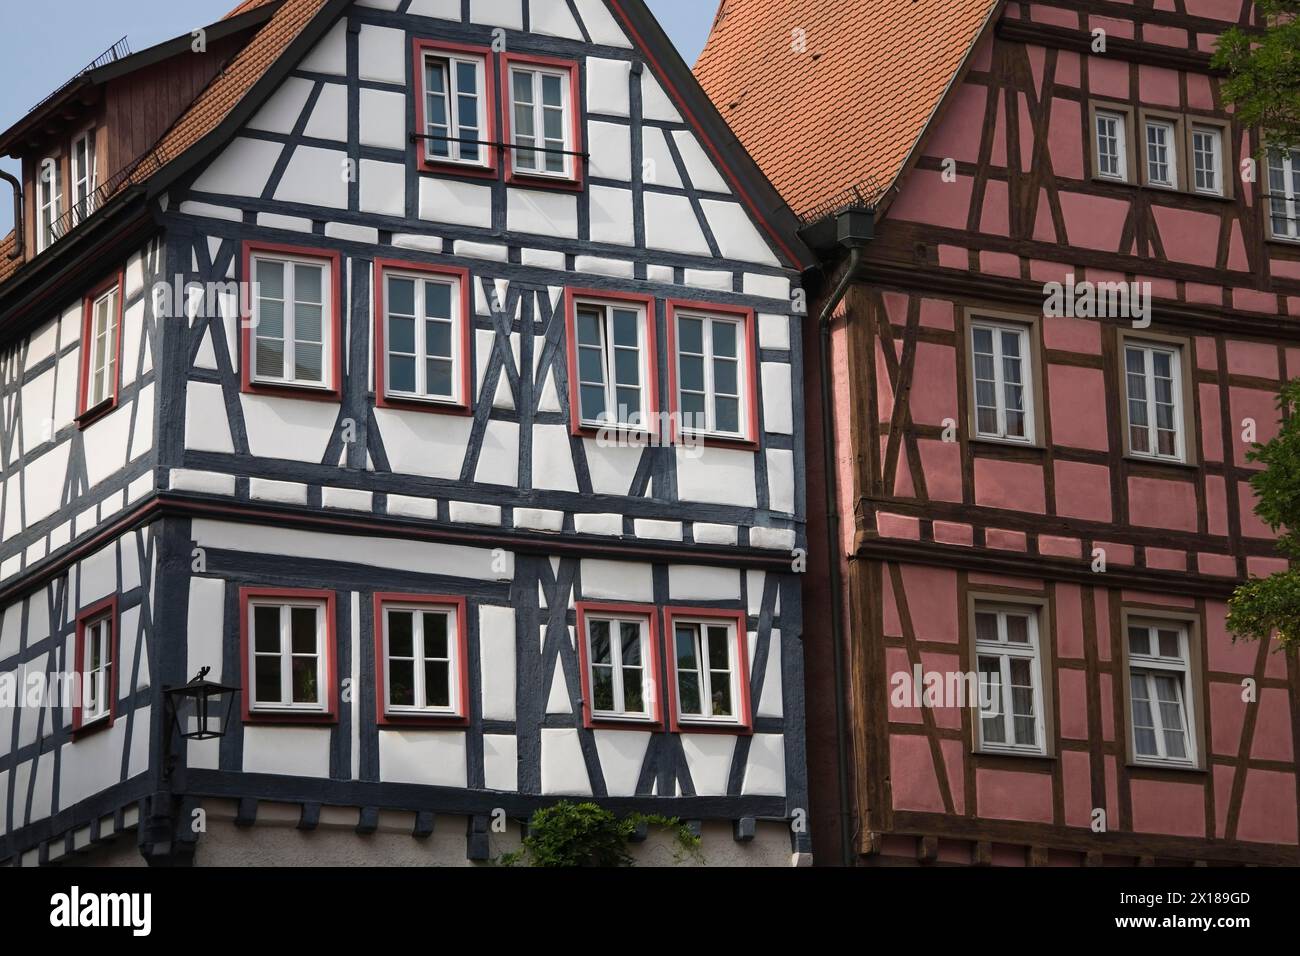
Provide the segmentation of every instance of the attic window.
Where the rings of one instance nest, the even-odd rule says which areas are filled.
[[[56,232],[58,222],[62,215],[62,177],[60,164],[57,157],[48,157],[41,162],[37,171],[37,193],[36,197],[38,213],[36,230],[37,250],[39,252],[47,248],[59,237]]]
[[[574,62],[547,57],[509,55],[504,58],[503,114],[506,118],[506,136],[509,180],[524,178],[536,183],[551,181],[566,188],[580,188],[582,171],[578,161],[582,158],[581,134],[576,114],[579,102],[577,68]]]
[[[95,208],[95,191],[97,184],[97,169],[94,132],[90,130],[77,137],[72,143],[71,160],[72,186],[72,204],[74,224],[78,224],[93,213]]]
[[[415,45],[418,157],[421,169],[429,171],[452,166],[467,175],[491,175],[495,173],[497,151],[494,147],[494,79],[488,65],[489,50],[483,48],[418,40]]]

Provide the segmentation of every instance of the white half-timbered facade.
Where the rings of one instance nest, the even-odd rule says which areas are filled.
[[[75,672],[92,691],[63,706],[0,708],[0,859],[24,864],[84,860],[221,863],[466,863],[512,850],[531,811],[565,797],[680,818],[699,828],[707,861],[786,865],[808,854],[800,581],[806,537],[799,247],[784,207],[733,140],[640,0],[285,0],[224,71],[256,73],[228,113],[134,188],[146,234],[113,276],[88,279],[75,297],[7,312],[0,284],[0,329],[21,326],[3,353],[0,674]],[[242,689],[226,736],[165,753],[161,693],[201,670]]]

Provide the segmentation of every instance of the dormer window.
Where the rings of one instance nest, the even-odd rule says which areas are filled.
[[[95,191],[97,184],[97,172],[94,131],[88,130],[73,141],[71,153],[72,201],[74,224],[78,224],[92,214],[95,209]]]
[[[62,181],[60,165],[57,157],[48,157],[41,162],[37,169],[37,191],[36,196],[37,208],[36,239],[38,252],[43,251],[58,238],[56,231],[62,212]]]

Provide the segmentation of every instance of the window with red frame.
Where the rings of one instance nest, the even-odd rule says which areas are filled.
[[[747,637],[743,615],[738,612],[715,613],[685,609],[674,609],[667,613],[673,680],[673,715],[676,724],[735,729],[747,729],[750,722],[748,692]]]
[[[466,630],[466,604],[464,599],[396,594],[376,595],[376,638],[380,683],[379,706],[381,723],[416,719],[463,719],[467,717],[468,672]]]
[[[333,711],[333,592],[268,589],[264,591],[246,589],[242,592],[246,679],[246,715],[315,718],[332,716]]]
[[[79,730],[111,724],[115,710],[117,639],[117,623],[116,600],[109,599],[83,611],[78,617],[77,625],[76,668],[79,680],[78,697],[74,704],[74,729]]]
[[[654,608],[629,605],[580,604],[578,608],[585,720],[588,726],[601,724],[656,725],[660,722]]]
[[[572,62],[546,57],[507,55],[504,60],[505,91],[503,95],[509,134],[510,178],[520,177],[542,182],[549,180],[572,185],[581,181],[581,147],[577,113],[577,66]]]
[[[81,366],[80,414],[84,416],[109,410],[116,405],[120,378],[119,371],[122,307],[121,276],[117,275],[85,298],[83,306],[83,352]]]
[[[623,427],[634,430],[650,430],[656,413],[655,402],[653,347],[653,300],[646,298],[618,299],[569,291],[573,367],[571,371],[574,421],[582,428]]]
[[[286,386],[327,392],[337,387],[335,380],[336,342],[335,260],[297,251],[267,247],[251,247],[247,261],[253,285],[248,335],[247,376],[250,385]]]
[[[415,403],[431,408],[444,407],[462,410],[468,409],[470,385],[468,271],[461,269],[377,260],[377,381],[380,403]]]
[[[753,313],[748,310],[733,310],[705,305],[670,304],[669,315],[675,353],[673,357],[674,400],[682,431],[695,436],[742,442],[756,441],[756,394],[752,348]]]
[[[427,41],[416,41],[418,109],[417,116],[420,125],[422,164],[449,164],[487,171],[495,168],[494,149],[491,145],[493,128],[492,77],[488,67],[489,51],[466,46],[437,44]]]

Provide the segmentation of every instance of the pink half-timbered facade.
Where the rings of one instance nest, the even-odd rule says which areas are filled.
[[[1254,510],[1247,451],[1276,432],[1275,392],[1300,370],[1300,247],[1296,216],[1300,153],[1273,149],[1234,122],[1209,59],[1217,36],[1231,24],[1258,27],[1252,5],[1236,0],[1026,3],[944,0],[870,11],[851,26],[812,5],[728,0],[696,72],[728,121],[796,211],[821,206],[804,235],[826,262],[825,303],[840,282],[851,283],[832,318],[833,472],[840,533],[831,549],[844,581],[843,621],[832,621],[829,565],[808,577],[809,759],[817,854],[865,863],[1031,864],[1297,863],[1297,657],[1271,644],[1236,642],[1225,628],[1226,600],[1238,582],[1285,567]],[[836,245],[836,197],[853,186],[874,214],[874,235],[852,252]],[[794,98],[825,104],[777,141],[773,105]],[[824,461],[809,455],[809,502],[822,503]],[[819,412],[816,369],[809,365],[809,427]],[[837,735],[831,703],[840,695],[845,731]],[[806,351],[814,355],[817,324],[808,322]]]

